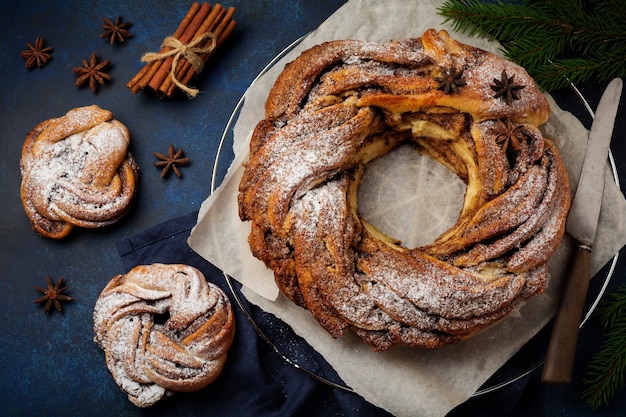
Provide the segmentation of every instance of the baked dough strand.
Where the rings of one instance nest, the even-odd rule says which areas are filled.
[[[105,353],[106,364],[115,381],[136,406],[148,407],[174,392],[189,392],[199,390],[214,381],[221,372],[234,337],[235,325],[233,312],[228,298],[216,285],[208,282],[200,271],[188,265],[176,264],[139,265],[126,274],[114,277],[103,290],[96,303],[94,310],[94,340]]]
[[[556,146],[537,128],[548,120],[550,110],[547,100],[524,69],[494,54],[457,42],[445,31],[427,30],[422,37],[383,43],[352,40],[331,41],[310,48],[283,68],[267,98],[265,117],[254,130],[238,196],[240,219],[251,223],[250,250],[270,268],[282,293],[309,312],[335,338],[351,329],[375,350],[386,350],[395,345],[434,348],[462,340],[510,313],[528,298],[544,291],[547,277],[546,263],[561,241],[570,200],[569,180]],[[366,164],[405,142],[414,143],[417,150],[443,164],[468,185],[457,222],[430,244],[410,249],[359,217],[357,191]],[[506,101],[495,96],[491,84],[505,74],[519,85],[515,100]],[[458,78],[453,88],[440,85],[451,74]]]
[[[138,172],[137,164],[129,152],[130,136],[126,126],[112,118],[111,112],[93,105],[70,110],[66,115],[40,123],[28,134],[23,146],[20,164],[22,177],[21,196],[25,210],[34,229],[43,236],[58,239],[67,236],[74,227],[95,228],[110,225],[126,214],[135,197]]]

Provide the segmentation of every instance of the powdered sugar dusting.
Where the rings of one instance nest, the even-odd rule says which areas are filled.
[[[187,265],[152,264],[136,267],[126,274],[114,277],[98,298],[94,310],[94,340],[105,353],[108,368],[116,382],[134,404],[147,408],[173,391],[185,391],[196,390],[207,385],[220,373],[234,334],[234,320],[231,306],[225,294],[215,285],[207,282],[201,272]]]
[[[111,113],[92,107],[74,109],[63,117],[47,122],[42,130],[34,130],[27,139],[21,159],[22,193],[25,203],[32,206],[39,216],[53,221],[69,223],[84,227],[97,227],[117,220],[129,206],[135,194],[135,179],[137,168],[128,151],[130,137],[125,126],[115,120],[108,120]],[[41,230],[36,217],[30,219],[37,230]]]
[[[545,263],[561,239],[568,204],[568,182],[558,155],[543,140],[535,126],[546,121],[549,111],[545,98],[523,69],[495,55],[456,43],[446,32],[427,31],[422,38],[380,44],[356,41],[333,41],[310,49],[289,65],[279,77],[267,102],[267,121],[274,124],[270,132],[259,130],[239,188],[240,218],[256,222],[251,244],[278,276],[294,276],[302,288],[301,302],[333,336],[341,335],[342,321],[376,349],[384,350],[395,344],[434,347],[454,342],[507,315],[527,297],[540,291],[545,282]],[[461,196],[467,180],[467,190],[447,222],[421,244],[400,244],[393,229],[381,227],[386,234],[358,216],[368,209],[357,192],[365,164],[405,142],[412,153],[415,148],[449,167],[452,178],[441,183]],[[525,86],[518,99],[508,104],[493,95],[492,82],[504,73]],[[495,136],[495,120],[508,119],[522,128],[521,143],[505,148]],[[466,83],[448,94],[439,87],[439,76],[452,67],[462,70]],[[386,192],[408,175],[401,170],[379,192]],[[286,294],[297,290],[290,277]],[[279,240],[282,251],[271,251]],[[312,124],[312,115],[325,114]],[[393,205],[393,194],[386,199]]]

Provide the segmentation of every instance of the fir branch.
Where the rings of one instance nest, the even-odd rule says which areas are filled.
[[[586,386],[581,397],[593,410],[609,403],[612,398],[624,387],[626,374],[626,285],[618,289],[609,300],[601,304],[597,312],[604,327],[608,332],[606,341],[602,345],[601,349],[596,353],[588,365],[588,369],[584,381]]]
[[[525,0],[518,4],[506,3],[483,3],[477,0],[447,0],[438,11],[445,18],[444,22],[451,22],[454,30],[473,36],[482,36],[499,41],[502,46],[502,55],[526,68],[544,90],[555,90],[566,86],[571,82],[597,81],[604,82],[616,77],[626,78],[626,4],[618,0]]]
[[[611,79],[614,71],[619,71],[626,74],[626,59],[618,57],[613,57],[600,60],[596,59],[575,58],[567,59],[556,59],[549,64],[536,67],[533,74],[534,77],[540,85],[562,85],[562,79],[575,84],[591,81],[594,77],[607,80]]]
[[[606,330],[614,326],[617,321],[626,317],[626,286],[620,286],[616,292],[612,294],[609,301],[604,302],[598,310],[598,314],[605,330]]]

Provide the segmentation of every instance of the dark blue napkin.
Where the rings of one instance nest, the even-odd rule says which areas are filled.
[[[346,386],[330,365],[305,341],[294,333],[289,326],[274,316],[249,303],[239,293],[240,286],[235,280],[231,280],[237,299],[233,294],[223,273],[191,249],[187,243],[190,232],[197,220],[197,211],[162,223],[116,242],[126,272],[139,264],[164,263],[181,263],[193,266],[202,271],[207,280],[221,287],[230,298],[236,316],[237,332],[222,374],[208,387],[195,393],[187,394],[179,393],[158,403],[150,409],[150,416],[215,416],[226,417],[259,416],[391,416],[387,412],[371,404],[355,393],[333,387],[312,377],[304,371],[287,362],[283,356],[299,366],[332,383]],[[472,416],[494,416],[521,415],[516,410],[529,376],[503,389],[471,399],[450,413],[449,417]],[[246,309],[250,317],[273,344],[268,343],[259,335],[241,309]]]
[[[359,395],[339,389],[318,381],[284,360],[282,354],[302,367],[329,381],[345,386],[331,366],[284,322],[248,303],[243,297],[239,297],[250,316],[279,350],[279,355],[269,343],[260,338],[238,305],[221,271],[195,253],[187,244],[187,238],[197,219],[197,211],[185,216],[167,221],[118,241],[117,247],[126,272],[138,264],[165,263],[180,263],[193,266],[202,271],[207,280],[221,287],[230,298],[236,316],[237,332],[223,372],[213,383],[203,390],[189,394],[178,393],[173,397],[165,399],[150,409],[150,416],[218,416],[223,417],[266,416],[390,416],[386,412],[366,401]],[[238,283],[233,282],[236,292],[240,287]]]

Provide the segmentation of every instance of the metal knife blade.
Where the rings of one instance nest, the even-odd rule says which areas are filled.
[[[580,178],[574,199],[572,202],[565,229],[578,243],[569,264],[556,313],[542,374],[542,382],[552,384],[563,384],[570,383],[571,379],[580,322],[590,280],[591,250],[594,243],[604,189],[605,173],[609,147],[622,90],[622,80],[618,78],[610,82],[602,96],[596,111],[590,133]]]
[[[604,189],[604,175],[607,163],[607,157],[619,102],[622,90],[622,80],[616,77],[607,87],[597,108],[589,136],[586,153],[576,193],[569,212],[566,227],[567,232],[577,241],[591,247],[594,243]]]

